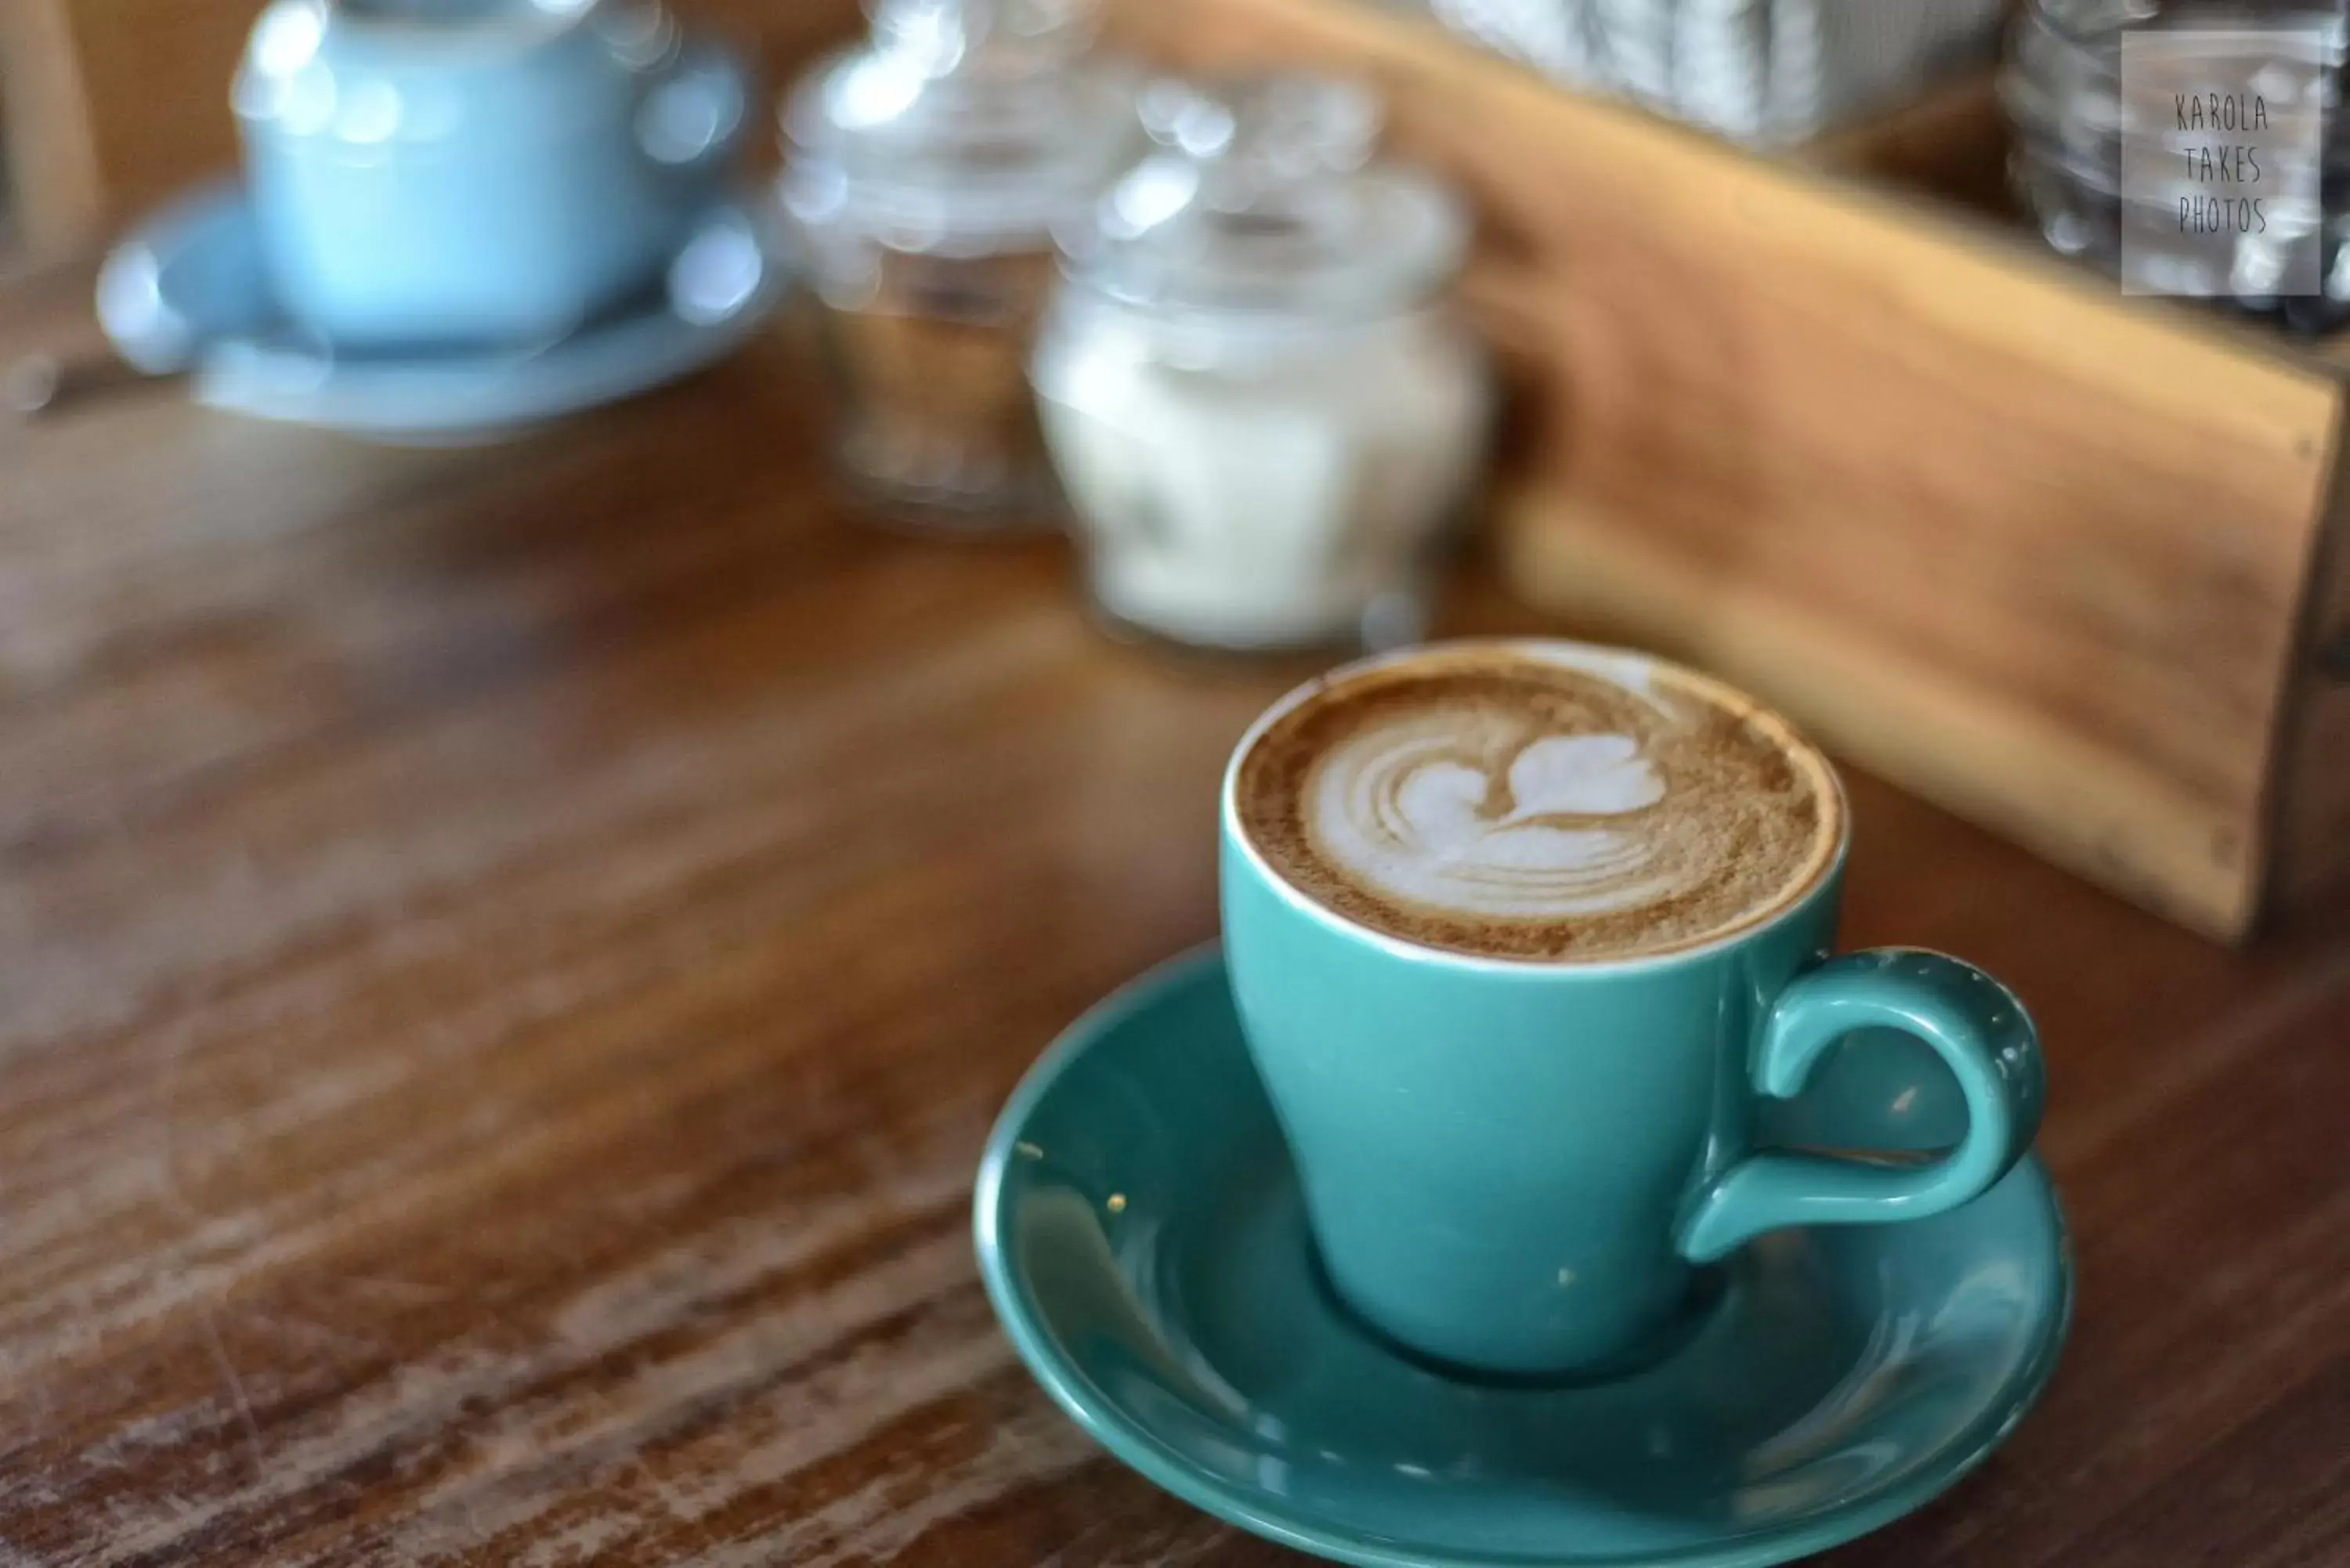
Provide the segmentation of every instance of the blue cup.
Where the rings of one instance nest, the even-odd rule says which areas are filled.
[[[1269,727],[1305,698],[1405,660],[1458,658],[1459,644],[1367,660],[1289,694],[1243,737],[1226,775],[1221,816],[1222,940],[1246,1039],[1293,1155],[1328,1282],[1358,1315],[1401,1345],[1451,1366],[1511,1374],[1600,1373],[1634,1365],[1670,1337],[1705,1265],[1779,1227],[1919,1220],[1967,1202],[1996,1182],[2032,1144],[2043,1095],[2043,1067],[2033,1023],[2008,990],[1971,965],[1931,952],[1893,949],[1831,957],[1849,832],[1842,789],[1824,757],[1752,701],[1694,674],[1676,673],[1775,731],[1836,813],[1832,851],[1786,905],[1716,940],[1653,956],[1536,962],[1421,946],[1356,922],[1287,883],[1246,836],[1236,799],[1243,762]],[[1825,1060],[1916,1053],[1915,1041],[1941,1059],[1960,1089],[1970,1119],[1955,1146],[1929,1163],[1899,1167],[1754,1145],[1758,1100],[1794,1096]],[[1494,646],[1495,651],[1573,663],[1639,657],[1555,642]]]
[[[338,348],[525,345],[559,339],[598,314],[653,289],[731,164],[748,119],[751,87],[745,71],[723,49],[685,41],[660,5],[586,0],[276,0],[256,23],[233,90],[265,264],[288,316]]]

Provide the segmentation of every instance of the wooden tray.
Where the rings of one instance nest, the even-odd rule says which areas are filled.
[[[1132,0],[1118,22],[1130,47],[1184,69],[1297,62],[1367,75],[1386,91],[1395,150],[1442,169],[1470,191],[1483,225],[1467,294],[1522,394],[1499,492],[1495,547],[1520,591],[1582,623],[1713,667],[1783,706],[1838,752],[2190,926],[2237,940],[2268,909],[2312,898],[2350,870],[2350,584],[2339,555],[2345,373],[2325,352],[2187,304],[2123,299],[2110,283],[2049,257],[2002,207],[2003,147],[1986,83],[1970,83],[1787,159],[1755,156],[1626,109],[1579,99],[1418,20],[1346,0]]]

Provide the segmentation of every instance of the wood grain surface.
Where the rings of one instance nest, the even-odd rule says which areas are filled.
[[[829,497],[799,361],[781,339],[691,385],[504,449],[401,453],[198,411],[159,391],[0,431],[0,1563],[19,1565],[588,1563],[1266,1568],[1298,1559],[1213,1523],[1106,1459],[1029,1383],[986,1310],[967,1241],[968,1188],[991,1116],[1053,1032],[1137,969],[1213,933],[1212,785],[1228,744],[1295,670],[1191,666],[1108,643],[1087,624],[1057,546],[939,547],[863,531]],[[1921,1513],[1831,1557],[1839,1565],[2313,1568],[2350,1558],[2350,940],[2314,926],[2238,956],[2206,944],[1863,775],[1846,938],[1948,947],[2009,976],[2043,1022],[2054,1081],[2043,1147],[2068,1203],[2082,1274],[2075,1333],[2052,1393],[1984,1469]],[[84,341],[79,276],[0,293],[0,355]],[[1456,625],[1543,625],[1472,584]]]

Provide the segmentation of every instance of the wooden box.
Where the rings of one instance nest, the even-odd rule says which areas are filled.
[[[2241,940],[2264,912],[2313,898],[2350,871],[2350,581],[2341,548],[2345,372],[2327,349],[2183,302],[2123,299],[2110,282],[2050,257],[2002,204],[2002,136],[1986,83],[1963,84],[1891,119],[1780,159],[1749,153],[1627,109],[1577,98],[1418,20],[1349,0],[1132,0],[1118,25],[1135,51],[1185,69],[1303,63],[1367,76],[1387,94],[1394,150],[1446,171],[1471,193],[1483,228],[1467,293],[1522,395],[1499,489],[1494,547],[1517,587],[1580,624],[1711,666],[1782,705],[1837,752],[2196,929]]]

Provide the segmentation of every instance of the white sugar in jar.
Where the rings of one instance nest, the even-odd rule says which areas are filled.
[[[1376,643],[1417,634],[1433,559],[1481,469],[1491,397],[1482,349],[1439,297],[1457,270],[1464,234],[1455,204],[1431,182],[1399,171],[1360,168],[1376,116],[1358,89],[1292,78],[1170,99],[1160,88],[1150,125],[1170,150],[1140,167],[1103,202],[1097,228],[1077,244],[1030,368],[1047,446],[1070,503],[1096,602],[1115,621],[1185,643],[1242,651]]]

